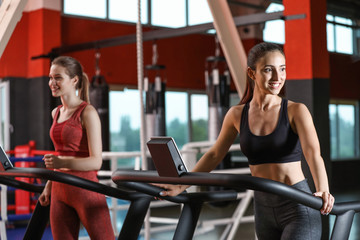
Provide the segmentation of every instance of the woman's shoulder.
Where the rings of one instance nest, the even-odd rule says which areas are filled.
[[[296,102],[288,100],[288,113],[289,117],[305,116],[309,114],[310,113],[306,105],[302,103],[298,102]]]
[[[51,115],[53,119],[54,118],[56,113],[58,110],[59,109],[63,106],[61,105],[60,105],[56,107],[51,111]]]
[[[305,104],[299,102],[295,102],[290,100],[288,100],[288,110],[295,111],[301,111],[308,110]]]
[[[233,106],[228,110],[227,115],[233,119],[239,120],[241,118],[242,112],[244,108],[245,105],[243,104],[238,104]]]
[[[97,114],[97,111],[94,106],[89,103],[84,107],[82,114],[83,115],[88,115]]]

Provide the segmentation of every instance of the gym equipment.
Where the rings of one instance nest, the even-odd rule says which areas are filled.
[[[249,189],[266,192],[278,195],[318,210],[322,208],[322,199],[312,196],[312,195],[293,188],[285,184],[267,179],[242,175],[229,174],[194,172],[183,173],[181,177],[159,177],[157,173],[153,171],[135,171],[137,170],[128,171],[116,170],[112,176],[112,180],[119,185],[124,184],[138,191],[146,193],[146,189],[141,188],[136,186],[133,182],[160,183],[192,185],[207,186],[221,186],[234,189]],[[360,201],[350,202],[335,203],[333,208],[330,214],[336,215],[336,218],[331,235],[331,240],[341,240],[348,239],[355,213],[360,212]],[[195,230],[189,227],[183,229],[183,234],[184,234]],[[208,197],[218,193],[216,192],[211,192]],[[190,214],[188,217],[188,221],[193,221]],[[190,239],[188,238],[182,237],[180,235],[178,239]],[[153,196],[159,197],[159,192]],[[202,197],[197,200],[201,201]]]
[[[204,203],[208,202],[229,201],[237,199],[237,192],[232,190],[227,191],[211,192],[186,193],[183,193],[175,197],[161,197],[162,199],[170,201],[175,203],[179,203],[184,204],[179,219],[173,238],[173,240],[188,240],[192,239],[194,234],[201,211],[201,209]],[[117,181],[113,179],[117,185],[125,187],[144,193],[160,198],[159,193],[164,190],[153,185],[136,182],[127,182]],[[151,172],[155,178],[158,177],[157,173],[154,171],[144,171],[147,172]]]
[[[2,198],[7,198],[7,193],[14,193],[14,204],[9,204],[6,202],[2,202],[2,207],[8,210],[14,210],[14,214],[7,214],[7,210],[2,213],[2,218],[6,218],[10,221],[28,220],[31,216],[34,209],[36,205],[36,199],[35,194],[28,191],[25,191],[11,187],[10,188],[2,189]],[[17,146],[12,150],[7,152],[15,157],[10,157],[12,163],[17,167],[35,167],[38,162],[43,162],[41,157],[34,155],[42,155],[50,153],[57,154],[52,151],[44,151],[36,150],[36,141],[31,140],[25,145],[21,145]],[[41,185],[40,179],[22,178],[16,178],[17,180],[28,183]]]
[[[223,118],[224,120],[225,115],[229,108],[230,85],[231,79],[226,60],[223,56],[220,56],[220,48],[218,39],[215,36],[216,45],[215,56],[208,57],[206,60],[205,69],[205,80],[206,90],[208,97],[209,116],[208,131],[209,134],[208,139],[210,141],[214,141],[216,140],[221,129]]]
[[[145,103],[146,135],[147,140],[154,136],[166,136],[165,106],[165,98],[166,78],[164,70],[167,68],[163,65],[158,65],[157,62],[158,56],[157,49],[157,45],[155,41],[153,44],[153,48],[152,65],[145,65],[144,88],[146,100]],[[147,164],[147,170],[155,170],[155,167],[151,159],[148,159]],[[151,77],[155,80],[150,81]]]
[[[166,136],[165,108],[165,98],[166,78],[164,70],[167,68],[163,65],[158,65],[157,62],[158,56],[157,49],[157,45],[154,41],[153,46],[153,51],[152,64],[145,66],[144,88],[146,95],[146,105],[145,110],[147,126],[147,139],[153,136]],[[154,78],[154,81],[150,81],[150,78]]]
[[[109,87],[103,75],[101,75],[99,63],[100,57],[100,52],[96,52],[95,57],[95,74],[91,80],[89,88],[89,92],[90,102],[94,107],[97,111],[101,122],[103,151],[110,151],[109,120]]]
[[[206,59],[205,70],[206,91],[208,96],[209,119],[208,122],[208,141],[216,141],[217,138],[220,132],[223,120],[230,106],[230,86],[231,78],[227,63],[225,57],[220,56],[220,46],[219,41],[217,36],[215,36],[215,56],[211,56]],[[224,158],[216,168],[217,169],[226,169],[231,167],[231,154],[227,153]],[[210,191],[224,189],[223,187],[219,187],[209,186]],[[226,205],[226,202],[221,203],[213,203],[213,205],[218,206]]]
[[[127,191],[112,187],[68,174],[40,168],[20,168],[12,167],[11,163],[4,153],[3,155],[0,155],[0,183],[3,184],[16,187],[31,192],[41,192],[43,187],[34,186],[31,184],[11,179],[11,177],[37,178],[65,183],[116,198],[127,200],[131,202],[128,212],[121,231],[119,234],[118,239],[132,239],[137,240],[147,211],[151,200],[153,200],[153,197],[140,193]],[[26,231],[24,239],[38,239],[40,240],[48,221],[48,212],[40,205],[38,203],[32,217],[37,220],[30,221]],[[42,219],[43,220],[37,223],[38,219]]]
[[[173,177],[179,176],[187,171],[186,167],[183,161],[178,148],[173,138],[171,137],[152,137],[150,141],[146,142],[148,147],[157,171],[159,175],[164,177],[168,176]]]

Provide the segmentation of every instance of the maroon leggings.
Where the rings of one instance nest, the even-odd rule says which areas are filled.
[[[97,193],[73,186],[56,182],[52,182],[51,202],[50,213],[50,222],[54,240],[73,239],[78,239],[80,227],[80,221],[83,224],[92,240],[114,240],[114,234],[110,219],[109,209],[104,195]],[[66,171],[66,173],[78,176],[93,181],[98,182],[95,171]]]

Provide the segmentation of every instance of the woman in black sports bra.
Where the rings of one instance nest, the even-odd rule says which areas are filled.
[[[285,82],[286,74],[285,56],[281,47],[271,43],[260,43],[252,48],[248,55],[248,66],[247,71],[248,77],[247,86],[244,96],[239,105],[234,106],[229,110],[224,119],[222,128],[216,142],[210,149],[198,162],[192,172],[211,172],[222,160],[239,133],[242,152],[247,156],[252,176],[266,178],[284,183],[301,190],[311,193],[310,189],[301,168],[301,156],[304,154],[314,180],[316,191],[313,195],[323,199],[323,205],[320,212],[275,195],[256,191],[254,195],[256,233],[259,240],[268,239],[281,239],[304,240],[321,238],[321,224],[320,213],[326,215],[331,212],[334,202],[334,198],[329,192],[328,181],[324,162],[320,154],[320,145],[310,113],[305,105],[282,99],[279,94]],[[189,186],[181,185],[167,185],[160,184],[166,191],[161,192],[161,196],[173,196],[179,194]]]

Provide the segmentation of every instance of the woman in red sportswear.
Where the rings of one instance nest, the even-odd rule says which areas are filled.
[[[83,71],[81,64],[76,59],[69,57],[58,57],[52,61],[49,76],[49,85],[53,97],[60,97],[62,104],[52,111],[53,122],[50,132],[50,136],[59,155],[47,154],[43,159],[47,168],[81,177],[93,181],[98,181],[97,176],[97,170],[99,170],[102,164],[101,124],[97,112],[93,106],[89,104],[88,89],[89,81],[87,76]],[[45,206],[51,203],[50,208],[50,221],[53,237],[55,239],[78,239],[80,226],[80,222],[84,225],[91,239],[109,239],[114,240],[114,234],[110,219],[109,210],[104,195],[69,185],[56,182],[48,181],[43,192],[39,198],[41,205]]]

